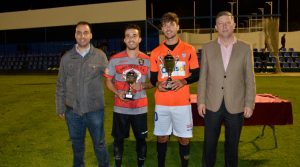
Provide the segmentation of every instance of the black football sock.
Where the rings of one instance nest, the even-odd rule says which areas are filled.
[[[189,144],[187,145],[183,145],[179,143],[179,150],[181,161],[181,166],[184,167],[188,167],[189,153]]]
[[[161,143],[157,142],[157,153],[158,163],[158,167],[165,167],[165,160],[167,149],[167,142],[163,143]]]

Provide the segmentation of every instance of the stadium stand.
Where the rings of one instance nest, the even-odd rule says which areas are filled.
[[[74,41],[61,41],[59,42],[48,42],[46,43],[42,42],[28,43],[26,49],[20,50],[19,44],[12,44],[0,45],[0,72],[40,72],[57,71],[59,67],[60,58],[65,51],[73,47]],[[279,60],[283,71],[300,71],[300,60],[299,56],[300,52],[295,52],[294,49],[289,48],[287,52],[279,51]],[[109,47],[114,49],[109,50],[107,56],[110,57],[110,54],[115,53],[116,50],[120,50],[122,42],[120,39],[109,39],[108,42]],[[261,60],[260,56],[261,51],[256,48],[253,49],[254,59],[254,66],[255,72],[261,72]],[[268,52],[267,66],[269,73],[275,70],[276,59],[272,52]],[[197,53],[199,64],[201,60],[201,49],[197,49]],[[93,41],[94,43],[98,41]]]

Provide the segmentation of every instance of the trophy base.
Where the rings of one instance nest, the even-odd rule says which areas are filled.
[[[169,81],[168,80],[165,88],[167,90],[172,90],[172,83]]]
[[[125,94],[125,95],[124,99],[131,100],[133,100],[133,95],[131,94]]]
[[[169,90],[168,91],[172,90],[172,88],[165,88],[165,90]]]

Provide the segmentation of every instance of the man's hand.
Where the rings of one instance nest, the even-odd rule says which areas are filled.
[[[250,118],[252,116],[253,112],[253,110],[249,107],[244,107],[244,117],[246,118]]]
[[[125,99],[125,96],[126,92],[124,91],[119,91],[115,94],[123,101],[127,101],[129,100]]]
[[[65,114],[59,114],[59,117],[63,119],[65,119]]]
[[[185,79],[181,79],[183,80],[175,80],[171,82],[172,86],[172,90],[177,91],[181,88],[185,86],[184,85],[188,84],[187,83]]]
[[[162,92],[166,92],[169,90],[165,89],[166,87],[166,83],[168,82],[164,81],[162,82],[157,82],[157,89]]]
[[[204,117],[206,113],[206,108],[205,104],[200,104],[198,107],[198,112],[200,116],[204,118]]]
[[[138,82],[133,82],[135,83],[131,84],[131,88],[135,90],[139,90],[137,91],[142,90],[145,88],[143,88],[143,84]]]
[[[171,90],[176,91],[177,91],[185,85],[186,85],[186,80],[184,79],[180,80],[175,80],[171,81],[171,86],[172,84]],[[157,82],[157,87],[159,91],[164,92],[169,91],[166,89],[167,81],[163,81],[161,82]]]

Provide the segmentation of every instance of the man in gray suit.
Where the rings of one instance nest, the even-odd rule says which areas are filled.
[[[255,94],[256,90],[255,85],[255,81],[253,65],[253,56],[251,46],[237,39],[234,35],[234,31],[235,25],[234,18],[230,12],[222,11],[216,17],[216,23],[215,28],[218,32],[218,38],[204,45],[202,49],[201,69],[200,78],[198,85],[198,113],[205,119],[204,139],[203,160],[202,162],[204,167],[212,167],[215,165],[216,157],[216,151],[222,123],[223,122],[225,126],[225,167],[238,167],[238,146],[244,118],[249,118],[253,113],[255,102]]]

